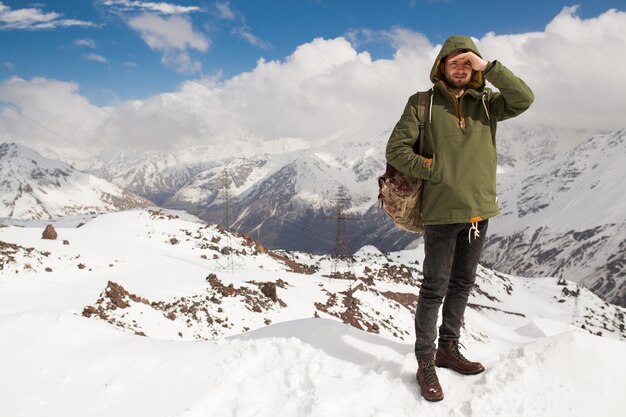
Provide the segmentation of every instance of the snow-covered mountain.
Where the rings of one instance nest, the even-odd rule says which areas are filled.
[[[209,221],[225,223],[228,216],[229,223],[239,230],[258,236],[269,247],[324,252],[332,251],[336,226],[328,217],[334,216],[336,191],[341,187],[347,191],[346,197],[351,203],[347,212],[360,220],[349,222],[350,240],[354,247],[372,243],[384,250],[398,249],[408,244],[415,236],[398,231],[382,212],[376,209],[377,186],[376,179],[384,170],[384,149],[389,131],[376,136],[330,140],[321,145],[301,143],[296,146],[284,146],[278,150],[254,153],[254,147],[243,139],[231,145],[234,149],[242,149],[239,157],[223,157],[222,153],[212,153],[210,148],[185,149],[164,155],[120,156],[97,172],[117,184],[161,203],[163,207],[187,210]],[[499,150],[500,172],[515,175],[525,171],[529,164],[547,161],[589,138],[590,132],[578,130],[558,130],[546,128],[523,128],[504,125],[499,130]],[[268,148],[257,144],[259,150]]]
[[[231,201],[227,203],[224,188],[219,191],[220,198],[193,211],[205,220],[223,223],[228,206],[230,211],[231,225],[238,230],[251,233],[270,247],[277,248],[290,248],[315,252],[331,252],[334,244],[336,225],[336,202],[338,189],[345,189],[345,198],[350,201],[346,206],[346,215],[351,218],[350,236],[355,248],[364,244],[378,243],[379,235],[369,234],[369,241],[362,241],[367,228],[361,214],[375,203],[377,191],[374,178],[382,164],[368,155],[373,151],[370,144],[353,145],[358,157],[351,157],[340,151],[333,155],[327,147],[308,150],[305,154],[289,155],[286,163],[278,163],[274,160],[267,161],[259,171],[258,180],[252,186],[231,191]],[[188,205],[173,205],[173,207],[190,209]],[[380,223],[370,223],[376,227]],[[381,216],[382,221],[388,221]]]
[[[64,163],[44,158],[33,150],[22,145],[2,143],[0,147],[0,217],[19,219],[46,219],[74,215],[103,213],[150,205],[150,202],[103,179],[76,170]]]
[[[283,138],[277,139],[237,136],[228,141],[178,148],[173,151],[163,152],[122,151],[107,159],[108,162],[99,161],[90,165],[89,171],[122,187],[143,196],[160,205],[169,206],[188,203],[197,204],[203,203],[207,198],[207,180],[216,173],[218,184],[223,184],[223,170],[231,165],[233,169],[238,165],[247,165],[252,161],[266,160],[268,155],[279,156],[293,153],[311,146],[309,142],[294,138]],[[174,195],[183,190],[182,195]]]
[[[626,164],[626,129],[616,132],[591,136],[571,150],[546,157],[533,159],[524,169],[499,175],[499,189],[503,215],[492,223],[483,259],[495,269],[527,276],[554,276],[580,282],[613,303],[626,306],[626,203],[626,184],[623,180]]]
[[[162,202],[162,206],[191,212],[210,222],[229,224],[237,230],[252,234],[270,248],[283,248],[328,254],[333,251],[337,227],[336,192],[343,187],[348,205],[345,213],[350,246],[354,248],[370,244],[385,250],[395,250],[405,247],[416,237],[397,229],[376,205],[377,188],[376,177],[384,171],[384,149],[389,131],[376,136],[358,138],[330,139],[324,144],[270,140],[266,143],[242,138],[233,141],[229,150],[206,147],[181,150],[162,155],[120,155],[97,172],[115,183]],[[619,197],[623,192],[624,131],[602,134],[581,130],[510,126],[504,123],[498,130],[499,192],[504,215],[492,221],[484,260],[495,268],[507,272],[536,276],[555,275],[582,282],[598,294],[613,302],[626,306],[626,291],[623,268],[625,210]]]
[[[207,152],[206,148],[184,149],[176,154],[138,153],[121,152],[106,164],[102,164],[95,169],[90,170],[93,174],[106,179],[125,189],[142,196],[160,205],[180,189],[188,184],[195,175],[216,166],[216,162],[201,157]]]
[[[410,235],[402,238],[382,213],[371,209],[375,205],[377,194],[376,178],[384,169],[383,157],[384,140],[382,136],[374,140],[314,146],[300,142],[279,146],[271,152],[267,151],[268,144],[257,148],[265,152],[253,153],[248,144],[241,144],[242,153],[254,156],[223,157],[222,153],[212,153],[210,148],[198,148],[193,151],[183,150],[165,155],[119,155],[108,164],[92,172],[130,190],[160,202],[163,207],[189,211],[211,222],[226,223],[243,232],[251,233],[260,238],[268,247],[327,252],[332,250],[336,225],[327,218],[335,213],[335,199],[338,188],[343,186],[351,203],[349,213],[355,217],[363,216],[358,225],[349,229],[354,248],[373,242],[383,248],[390,248],[400,239],[403,246],[411,241]],[[380,235],[391,235],[379,241]],[[385,232],[375,233],[382,227]],[[236,149],[240,144],[232,144]]]
[[[342,264],[342,275],[330,277],[332,259],[325,255],[268,250],[248,236],[231,233],[181,212],[141,210],[99,215],[78,228],[57,226],[58,241],[41,240],[41,227],[0,227],[0,367],[1,415],[45,416],[175,416],[226,415],[318,416],[375,414],[406,416],[424,413],[445,416],[467,409],[485,415],[549,416],[566,409],[572,416],[619,415],[623,406],[620,394],[626,380],[621,370],[626,363],[625,309],[607,303],[571,281],[548,278],[525,279],[479,268],[477,285],[471,295],[461,336],[468,355],[484,362],[487,372],[472,378],[438,370],[447,398],[435,409],[419,397],[413,352],[413,315],[421,276],[422,248],[385,254],[370,246],[358,250],[352,265]],[[571,357],[587,358],[573,367]],[[589,396],[604,398],[590,406]]]
[[[218,204],[220,199],[225,199],[224,191],[228,190],[229,195],[234,197],[244,192],[265,176],[273,167],[267,165],[270,161],[267,155],[259,155],[254,158],[235,158],[226,163],[204,171],[190,179],[188,183],[178,189],[163,205],[167,207],[177,207],[181,209],[188,208],[194,211],[200,207],[204,207],[214,204]]]

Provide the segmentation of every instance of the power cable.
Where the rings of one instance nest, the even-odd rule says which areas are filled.
[[[302,228],[297,222],[287,221],[289,227],[297,232],[303,233],[318,239],[322,242],[330,244],[334,241],[334,237],[326,236],[323,235],[310,229]]]
[[[319,237],[333,241],[335,240],[335,235],[325,230],[306,223],[299,222],[295,220],[291,219],[287,217],[279,217],[280,220],[294,226],[303,228],[315,234]]]
[[[100,157],[94,154],[80,145],[76,143],[57,132],[31,117],[25,114],[18,108],[14,105],[5,101],[1,101],[5,107],[12,110],[19,115],[29,121],[59,138],[68,143],[85,152],[89,156],[93,157],[101,161]]]

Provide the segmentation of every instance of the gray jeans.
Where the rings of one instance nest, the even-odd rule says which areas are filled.
[[[459,224],[433,225],[426,226],[424,238],[425,242],[425,256],[423,268],[423,280],[419,295],[415,318],[415,329],[416,333],[415,354],[418,360],[432,356],[435,351],[435,341],[437,337],[437,322],[439,309],[443,299],[442,323],[439,329],[439,340],[458,341],[463,318],[470,291],[475,281],[476,270],[483,246],[489,220],[478,222],[480,237],[474,239],[473,231],[471,243],[467,241],[471,223]]]

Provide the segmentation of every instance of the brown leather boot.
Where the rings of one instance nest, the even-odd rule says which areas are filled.
[[[458,347],[459,343],[458,341],[440,341],[436,354],[436,359],[435,363],[437,367],[449,368],[461,374],[468,375],[472,375],[480,373],[484,371],[484,368],[482,364],[478,362],[472,362],[465,358],[460,352]]]
[[[421,394],[426,400],[431,402],[440,401],[444,398],[444,395],[436,374],[434,357],[431,357],[426,359],[418,361],[418,370],[416,376],[421,392]]]

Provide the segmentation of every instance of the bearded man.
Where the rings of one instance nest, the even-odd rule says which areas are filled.
[[[424,234],[425,254],[423,276],[415,318],[415,353],[418,363],[417,379],[422,396],[429,401],[441,401],[444,395],[437,376],[435,366],[448,368],[465,375],[482,373],[485,369],[481,363],[467,360],[459,350],[460,331],[469,294],[475,280],[476,271],[487,229],[489,219],[499,214],[498,198],[496,192],[496,132],[497,122],[519,115],[532,104],[534,97],[529,87],[498,61],[485,61],[472,40],[463,36],[451,36],[444,43],[429,74],[433,85],[430,97],[428,117],[425,123],[424,150],[423,155],[414,154],[413,147],[418,137],[417,94],[410,97],[400,120],[396,125],[387,144],[386,157],[389,164],[402,173],[425,180],[422,197],[421,215],[425,230]],[[438,312],[443,301],[442,318],[436,348]],[[486,79],[500,91],[494,92],[485,87]]]

